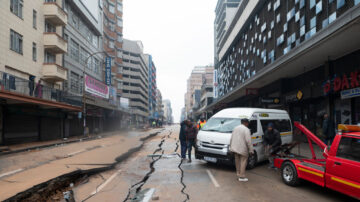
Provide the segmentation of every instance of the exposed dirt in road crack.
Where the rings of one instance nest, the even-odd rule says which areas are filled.
[[[183,162],[183,160],[181,159],[179,164],[178,167],[181,172],[180,184],[181,183],[183,187],[183,189],[182,187],[181,193],[186,196],[186,200],[183,201],[185,202],[190,200],[190,198],[189,194],[188,194],[185,192],[186,186],[184,182],[183,181],[184,176],[184,172],[181,167],[181,166]],[[175,152],[176,152],[179,157],[181,158],[181,155],[178,153],[177,152],[177,151],[179,147],[179,141],[180,141],[179,139],[176,143],[176,147],[174,151]]]

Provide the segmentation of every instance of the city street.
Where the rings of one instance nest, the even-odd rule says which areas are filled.
[[[195,160],[191,163],[185,162],[180,165],[180,159],[174,152],[179,153],[180,149],[178,139],[177,141],[179,126],[171,126],[161,133],[147,142],[142,150],[133,155],[127,160],[119,164],[112,170],[94,175],[89,179],[74,188],[75,197],[76,201],[133,201],[137,197],[138,201],[142,201],[144,193],[153,194],[151,198],[161,201],[352,201],[353,199],[334,191],[322,188],[316,185],[304,182],[301,186],[295,188],[284,185],[278,172],[267,168],[267,164],[263,163],[259,165],[254,169],[247,172],[249,182],[238,182],[235,173],[235,169],[231,166],[210,164],[203,161]],[[156,154],[161,156],[150,156]],[[308,149],[304,146],[303,150]]]

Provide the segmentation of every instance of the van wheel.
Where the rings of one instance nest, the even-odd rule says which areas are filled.
[[[255,150],[254,153],[254,154],[249,156],[248,158],[247,167],[248,170],[252,169],[256,166],[257,162],[257,154]]]
[[[290,186],[297,186],[300,184],[300,180],[298,177],[297,171],[293,163],[288,161],[286,162],[284,162],[281,167],[281,173],[282,179],[284,183]]]

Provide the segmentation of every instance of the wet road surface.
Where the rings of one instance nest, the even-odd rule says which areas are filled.
[[[179,126],[171,126],[155,137],[146,142],[144,148],[119,165],[113,170],[98,174],[92,177],[85,182],[74,189],[76,201],[137,201],[142,201],[143,192],[154,193],[151,195],[160,201],[293,201],[352,201],[352,199],[334,191],[322,188],[316,185],[305,182],[299,187],[294,188],[283,184],[280,174],[276,171],[267,168],[267,164],[263,163],[251,170],[247,171],[247,176],[250,182],[238,182],[235,173],[235,168],[232,166],[206,163],[206,162],[193,159],[192,164],[186,161],[182,163],[178,155],[180,151],[178,138]]]

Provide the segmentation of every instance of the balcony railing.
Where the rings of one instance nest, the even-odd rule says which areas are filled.
[[[29,96],[46,100],[59,102],[79,107],[82,106],[82,97],[57,89],[47,86],[33,82],[32,81],[17,77],[8,73],[0,72],[0,91],[8,91],[22,95]]]
[[[57,33],[53,32],[45,32],[44,35],[44,48],[54,53],[63,53],[67,52],[67,41],[66,41],[60,36]]]
[[[53,25],[58,26],[65,26],[67,23],[67,15],[65,12],[57,3],[53,2],[45,2],[44,5],[44,16],[46,20],[50,21]]]

